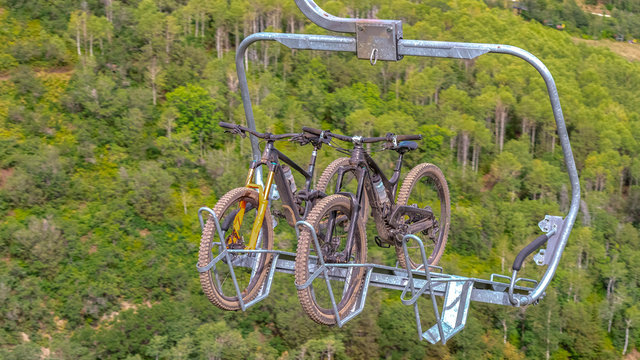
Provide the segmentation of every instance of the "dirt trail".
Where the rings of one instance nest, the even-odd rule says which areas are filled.
[[[634,44],[626,42],[620,42],[612,40],[604,39],[606,40],[587,40],[579,38],[573,38],[574,43],[584,43],[592,46],[596,46],[605,47],[627,59],[631,61],[640,61],[640,44]]]

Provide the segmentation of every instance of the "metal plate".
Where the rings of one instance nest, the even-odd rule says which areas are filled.
[[[541,265],[547,265],[551,263],[552,258],[555,253],[556,248],[558,244],[563,227],[564,221],[562,217],[558,216],[554,216],[546,215],[544,220],[540,221],[538,225],[543,232],[547,233],[555,229],[555,233],[549,237],[547,242],[547,246],[544,252],[544,258]]]
[[[398,21],[375,21],[367,22],[364,21],[356,23],[357,53],[358,58],[372,61],[372,65],[376,60],[391,61],[395,61],[399,60],[397,48],[397,43],[402,35],[402,24]]]

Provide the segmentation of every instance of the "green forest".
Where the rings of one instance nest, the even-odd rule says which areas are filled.
[[[201,233],[196,211],[202,206],[213,206],[224,193],[243,184],[251,155],[250,140],[223,133],[218,121],[245,124],[234,61],[236,47],[247,35],[261,31],[328,34],[304,18],[292,0],[0,0],[0,358],[5,359],[511,359],[631,359],[640,357],[640,288],[640,63],[631,62],[605,49],[575,42],[573,38],[590,32],[589,23],[574,31],[557,31],[510,9],[476,0],[332,0],[317,3],[337,16],[404,20],[404,39],[502,43],[521,47],[543,60],[555,78],[580,176],[582,192],[581,210],[554,280],[539,305],[518,308],[472,303],[465,329],[443,346],[419,342],[412,308],[401,304],[399,292],[370,288],[365,311],[343,328],[319,326],[307,318],[298,303],[292,275],[276,274],[271,296],[246,312],[225,312],[211,305],[202,291],[195,266]],[[441,265],[450,274],[486,278],[492,273],[509,275],[515,254],[540,234],[537,224],[546,214],[565,216],[569,208],[570,188],[544,83],[536,71],[520,59],[490,53],[474,60],[410,58],[372,65],[351,55],[291,50],[275,43],[260,43],[251,46],[247,59],[249,83],[258,131],[289,132],[310,126],[366,136],[421,133],[420,149],[407,155],[408,168],[423,161],[437,164],[447,177],[452,201],[451,230]],[[295,251],[295,233],[284,221],[277,228],[275,247]],[[369,242],[369,260],[393,266],[395,253]],[[311,148],[285,143],[277,146],[303,165],[308,160]],[[617,0],[603,5],[637,14],[640,4],[637,0]],[[520,275],[536,279],[546,271],[528,259]],[[342,155],[326,146],[318,155],[320,168]],[[392,154],[381,152],[373,156],[392,169]],[[538,1],[548,10],[573,1]],[[424,328],[434,322],[424,310]],[[367,229],[371,241],[375,227]]]
[[[556,29],[566,30],[585,39],[615,39],[619,41],[640,41],[640,3],[635,0],[553,0],[549,1],[541,0],[504,1],[496,0],[485,0],[490,6],[508,9],[513,9],[525,19],[531,19]]]

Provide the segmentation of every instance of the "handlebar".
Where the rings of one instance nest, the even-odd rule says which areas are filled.
[[[282,140],[288,138],[300,137],[301,133],[289,133],[276,135],[269,133],[261,133],[240,125],[223,122],[219,122],[219,126],[230,130],[229,132],[233,134],[239,134],[244,135],[245,131],[259,138],[264,139],[268,141],[273,141]]]
[[[324,136],[328,137],[332,137],[342,141],[349,142],[373,143],[378,142],[387,142],[416,140],[421,140],[423,135],[396,135],[389,133],[384,137],[367,137],[347,136],[333,133],[329,131],[325,131],[318,129],[308,127],[304,127],[301,129],[305,132],[320,136],[324,131]]]

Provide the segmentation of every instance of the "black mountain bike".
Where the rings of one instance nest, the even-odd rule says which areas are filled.
[[[276,135],[268,133],[260,133],[239,125],[220,122],[220,126],[227,129],[231,133],[246,136],[247,132],[267,142],[260,160],[251,162],[244,187],[232,189],[220,198],[213,209],[219,221],[225,244],[220,244],[214,221],[209,217],[204,227],[200,245],[198,267],[204,267],[214,259],[213,246],[244,250],[271,250],[273,246],[274,226],[270,204],[273,199],[272,187],[275,181],[284,214],[280,214],[292,227],[298,221],[306,217],[317,199],[325,193],[310,190],[318,151],[324,142],[322,136],[306,133],[293,133]],[[204,292],[213,304],[225,310],[237,310],[241,308],[236,289],[236,283],[245,303],[255,298],[267,279],[267,275],[273,256],[268,252],[249,253],[236,252],[233,256],[233,264],[253,260],[253,267],[234,267],[235,282],[230,269],[222,263],[200,273],[200,281]],[[287,139],[303,145],[311,143],[314,147],[308,167],[306,171],[276,148],[274,142]],[[257,169],[263,165],[268,168],[266,184],[262,185],[253,182]],[[301,173],[306,180],[304,188],[297,190],[291,169]]]
[[[338,159],[339,166],[329,166],[323,175],[327,179],[335,178],[335,193],[324,198],[316,203],[306,220],[315,229],[324,263],[345,263],[366,264],[367,245],[364,223],[366,219],[361,214],[368,201],[378,233],[374,240],[378,246],[395,248],[399,265],[405,268],[418,269],[424,266],[418,246],[409,246],[409,257],[405,258],[402,248],[402,239],[407,234],[414,234],[423,240],[427,254],[429,266],[437,264],[445,248],[449,228],[450,214],[449,190],[443,173],[437,166],[427,163],[419,164],[408,173],[398,191],[398,186],[404,154],[417,148],[417,143],[408,140],[420,140],[422,135],[398,135],[388,134],[384,137],[367,138],[356,136],[346,136],[306,127],[302,129],[307,133],[345,141],[353,144],[349,160]],[[302,286],[313,276],[312,271],[320,265],[311,230],[305,227],[300,234],[296,256],[295,279],[297,285]],[[333,307],[325,295],[322,299],[317,295],[321,290],[319,285],[314,291],[313,284],[298,291],[298,297],[305,312],[315,321],[321,324],[331,325],[337,323]],[[360,266],[349,267],[347,279],[335,300],[340,318],[344,318],[353,307],[361,292],[366,270]],[[364,148],[362,144],[383,142],[384,149],[397,151],[398,157],[392,176],[389,180]],[[342,191],[346,188],[355,189],[355,193]]]

